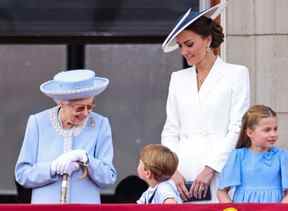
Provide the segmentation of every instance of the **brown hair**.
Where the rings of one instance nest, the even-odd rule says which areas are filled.
[[[178,166],[178,160],[177,155],[168,148],[160,144],[149,144],[144,147],[141,151],[139,156],[139,160],[143,161],[145,171],[146,170],[150,170],[155,180],[156,180],[160,182],[170,179],[171,177],[175,172]]]
[[[212,48],[218,48],[224,40],[224,35],[222,27],[220,25],[210,18],[205,16],[202,16],[199,18],[187,27],[185,30],[190,30],[198,34],[204,38],[205,38],[211,35],[212,41],[209,47]]]
[[[277,116],[275,111],[273,111],[270,107],[263,105],[254,105],[245,113],[242,119],[242,124],[240,133],[238,141],[236,145],[236,148],[240,148],[249,147],[251,146],[251,141],[249,137],[248,138],[247,133],[246,131],[248,128],[253,130],[257,124],[258,124],[261,119],[271,117],[275,117]]]

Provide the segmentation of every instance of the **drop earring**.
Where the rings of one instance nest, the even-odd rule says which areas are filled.
[[[207,45],[206,52],[209,53],[211,52],[211,48],[208,46]]]
[[[206,48],[207,52],[209,52],[211,51],[210,44],[211,46],[211,42],[209,42],[207,46],[207,50]]]

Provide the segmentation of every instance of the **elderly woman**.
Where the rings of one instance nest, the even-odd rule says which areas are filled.
[[[27,124],[26,131],[22,147],[16,164],[15,173],[17,182],[27,188],[32,188],[32,203],[59,203],[61,195],[61,188],[66,187],[65,191],[67,203],[100,203],[100,190],[105,187],[114,183],[117,175],[112,163],[113,157],[113,149],[110,124],[108,119],[96,113],[92,112],[94,105],[94,97],[104,91],[110,82],[107,78],[97,77],[93,71],[89,70],[74,70],[57,73],[53,80],[45,82],[40,86],[40,90],[56,102],[57,106],[30,116]]]

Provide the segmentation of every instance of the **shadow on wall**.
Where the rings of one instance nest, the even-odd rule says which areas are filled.
[[[16,188],[17,192],[16,203],[29,203],[31,202],[31,198],[32,190],[27,188],[25,188],[22,186],[15,180]]]
[[[133,175],[130,175],[120,181],[115,190],[114,199],[114,203],[137,203],[135,202],[139,199],[143,192],[147,190],[148,186],[146,182],[142,180],[137,176]]]

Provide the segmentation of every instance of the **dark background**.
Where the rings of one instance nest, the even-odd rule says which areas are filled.
[[[105,36],[164,36],[176,21],[176,19],[186,11],[189,7],[198,8],[198,1],[188,0],[140,0],[85,0],[81,1],[77,0],[27,0],[23,1],[17,0],[0,0],[0,17],[1,25],[0,30],[2,35],[29,34],[45,35],[74,34]]]
[[[96,111],[108,117],[111,122],[113,137],[115,157],[115,165],[119,172],[119,178],[116,185],[102,192],[104,202],[110,202],[115,189],[119,182],[129,175],[136,174],[139,150],[145,145],[151,143],[160,143],[160,135],[165,119],[165,107],[169,81],[171,72],[182,68],[183,64],[182,59],[177,51],[169,54],[164,54],[161,49],[161,45],[167,34],[173,27],[177,18],[185,12],[189,7],[198,8],[198,0],[165,0],[161,1],[151,0],[142,1],[132,0],[49,0],[0,0],[0,93],[2,101],[0,105],[1,114],[0,119],[0,136],[1,140],[0,159],[1,174],[0,179],[0,202],[10,203],[15,202],[24,202],[23,195],[17,198],[14,177],[14,167],[21,146],[27,120],[29,114],[38,112],[55,105],[53,101],[39,92],[39,85],[43,82],[49,80],[59,71],[70,69],[85,68],[94,70],[98,74],[108,77],[111,82],[106,92],[96,98]]]

